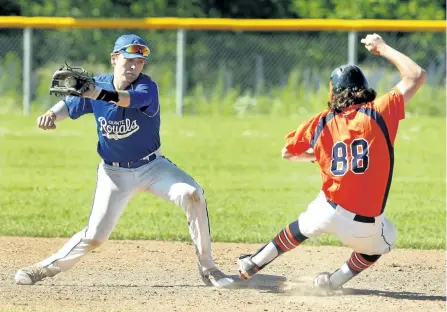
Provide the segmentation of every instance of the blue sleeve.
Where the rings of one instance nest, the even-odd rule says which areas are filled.
[[[136,86],[135,90],[129,90],[130,97],[130,101],[129,108],[145,108],[145,112],[150,116],[154,116],[158,113],[159,109],[159,98],[158,87],[155,82],[149,81],[148,83],[140,84]]]
[[[93,113],[92,103],[92,99],[88,98],[84,98],[71,96],[67,96],[64,100],[65,103],[68,108],[69,113],[69,117],[72,119],[76,119],[84,115],[89,113]]]

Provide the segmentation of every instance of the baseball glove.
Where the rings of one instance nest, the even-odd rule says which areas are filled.
[[[83,93],[87,91],[92,87],[94,87],[95,83],[93,77],[89,77],[87,71],[82,68],[76,67],[71,67],[65,63],[66,66],[61,68],[54,73],[52,78],[50,90],[50,95],[61,96],[76,96],[81,97]]]

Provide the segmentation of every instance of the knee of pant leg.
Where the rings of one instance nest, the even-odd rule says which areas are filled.
[[[397,238],[397,233],[396,229],[392,223],[388,220],[384,219],[381,224],[379,243],[379,245],[377,245],[376,254],[381,254],[381,255],[389,253],[392,249],[393,248]]]
[[[389,247],[388,252],[393,248],[395,243],[397,239],[397,231],[395,227],[389,220],[385,219],[382,229],[382,235],[385,242]]]
[[[324,196],[322,198],[319,194],[319,197],[309,204],[306,210],[300,214],[298,218],[299,226],[302,234],[307,237],[315,237],[319,236],[324,233],[331,234],[333,221],[335,213],[333,208],[329,206]]]
[[[308,211],[301,213],[298,218],[298,223],[301,234],[308,238],[311,237],[315,237],[319,236],[322,232],[322,230],[318,224],[319,220],[317,220],[311,216],[310,217]]]
[[[169,192],[169,196],[171,200],[175,202],[177,205],[181,206],[186,209],[190,206],[195,202],[200,202],[203,198],[201,189],[189,184],[185,183],[175,183],[171,188]]]

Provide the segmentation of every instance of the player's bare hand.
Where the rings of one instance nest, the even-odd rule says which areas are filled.
[[[56,122],[56,117],[54,113],[50,111],[42,115],[37,118],[37,125],[40,129],[47,130],[51,130],[56,129],[55,120]]]
[[[372,53],[377,55],[381,55],[381,50],[385,47],[386,43],[385,42],[378,34],[374,33],[375,34],[370,34],[365,37],[366,38],[361,39],[361,43],[364,44],[366,49]]]

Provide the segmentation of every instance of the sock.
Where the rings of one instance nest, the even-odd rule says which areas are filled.
[[[268,264],[284,252],[294,249],[308,238],[300,232],[298,221],[294,221],[287,226],[269,243],[263,247],[253,256],[251,260],[261,268]]]
[[[253,256],[251,260],[257,265],[261,267],[270,262],[274,260],[278,255],[277,248],[276,250],[275,244],[274,246],[272,242],[270,242],[262,248]]]
[[[368,268],[376,262],[380,257],[380,255],[373,255],[371,256],[357,253],[354,251],[351,255],[350,259],[343,264],[340,268],[331,275],[330,280],[333,288],[338,288],[340,287],[351,279],[358,274]]]

